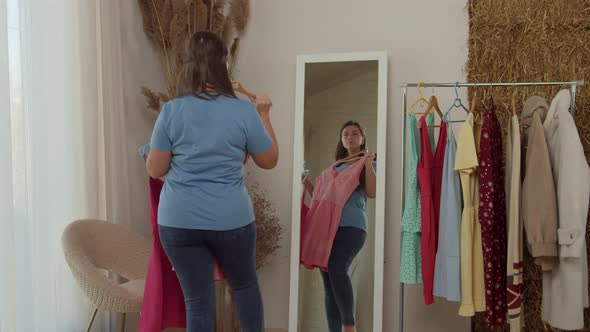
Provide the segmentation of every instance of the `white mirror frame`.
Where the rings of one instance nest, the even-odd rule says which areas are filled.
[[[297,56],[296,77],[296,95],[294,121],[294,142],[293,147],[294,155],[293,160],[291,246],[289,306],[289,332],[298,332],[298,313],[299,275],[300,265],[299,261],[300,239],[300,206],[301,202],[300,198],[302,190],[301,177],[303,169],[303,155],[302,148],[303,141],[305,86],[305,65],[309,63],[368,61],[378,61],[378,79],[377,156],[377,169],[381,170],[377,174],[375,226],[375,242],[374,263],[373,324],[373,332],[382,332],[383,318],[383,285],[384,263],[384,236],[386,157],[387,93],[388,74],[387,69],[388,61],[386,52],[368,52],[364,53],[334,53]]]

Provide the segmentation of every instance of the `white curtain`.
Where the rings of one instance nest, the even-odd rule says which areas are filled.
[[[63,256],[61,245],[61,233],[68,223],[79,218],[110,218],[106,191],[116,191],[107,175],[112,173],[107,165],[115,163],[108,155],[109,147],[105,142],[120,144],[111,132],[105,140],[105,128],[117,119],[103,113],[104,104],[117,104],[110,100],[106,101],[103,86],[113,86],[103,79],[114,75],[105,72],[104,60],[101,54],[101,29],[99,0],[0,0],[0,178],[0,295],[0,332],[31,331],[81,331],[85,329],[92,309],[72,276]],[[94,331],[109,331],[108,315],[100,314],[95,322]],[[112,71],[112,66],[106,66],[107,70]]]

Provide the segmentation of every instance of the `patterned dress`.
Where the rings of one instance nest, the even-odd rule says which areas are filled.
[[[502,136],[501,128],[496,115],[495,106],[491,106],[490,110],[485,113],[481,135],[480,174],[480,197],[479,216],[482,232],[486,297],[486,322],[489,328],[505,324],[507,308],[506,286],[507,282],[507,269],[506,264],[507,252],[506,210]]]
[[[408,185],[405,200],[405,205],[402,217],[402,233],[400,277],[400,282],[405,283],[414,284],[422,282],[421,261],[421,252],[420,248],[421,238],[421,212],[420,191],[417,173],[417,165],[420,154],[419,137],[417,126],[417,121],[413,113],[409,118],[409,138],[410,150],[408,164]]]

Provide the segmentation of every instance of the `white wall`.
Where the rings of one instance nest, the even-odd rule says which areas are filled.
[[[127,140],[124,148],[129,157],[127,168],[130,201],[126,202],[131,208],[131,218],[128,222],[135,228],[141,230],[145,236],[151,235],[150,230],[147,189],[148,185],[148,177],[143,159],[136,152],[138,147],[149,142],[157,114],[151,111],[146,110],[146,102],[140,90],[141,86],[146,86],[156,91],[163,91],[164,83],[157,55],[143,31],[142,17],[137,1],[121,1],[121,31],[122,61],[123,69],[121,73],[123,84],[123,91],[124,103],[122,111],[124,115],[124,126],[127,133]]]
[[[397,331],[399,319],[399,254],[401,154],[401,93],[399,83],[409,81],[462,81],[465,76],[462,69],[466,61],[468,28],[466,0],[428,1],[377,0],[361,2],[348,0],[300,0],[296,1],[278,0],[252,0],[251,5],[251,18],[247,34],[241,44],[237,76],[248,89],[269,94],[274,102],[272,116],[281,151],[279,166],[271,172],[252,171],[271,195],[282,223],[287,229],[290,225],[293,142],[293,119],[295,100],[295,72],[296,54],[387,50],[389,56],[388,139],[386,206],[384,317],[384,331]],[[421,287],[406,287],[404,308],[405,331],[468,331],[470,321],[457,317],[458,305],[444,304],[442,300],[427,308],[422,304]],[[270,268],[260,273],[265,300],[267,326],[286,327],[288,316],[288,262],[289,236],[285,233],[283,249]],[[443,108],[451,99],[440,98]],[[450,97],[450,91],[440,91]]]

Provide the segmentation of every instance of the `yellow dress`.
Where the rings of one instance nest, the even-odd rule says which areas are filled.
[[[479,201],[479,185],[478,162],[479,139],[481,128],[480,118],[475,119],[473,113],[470,113],[460,133],[458,140],[455,168],[460,174],[464,205],[461,224],[461,241],[460,245],[461,257],[461,303],[458,315],[465,316],[472,316],[477,312],[482,312],[486,310],[483,258],[481,231],[478,215]]]

